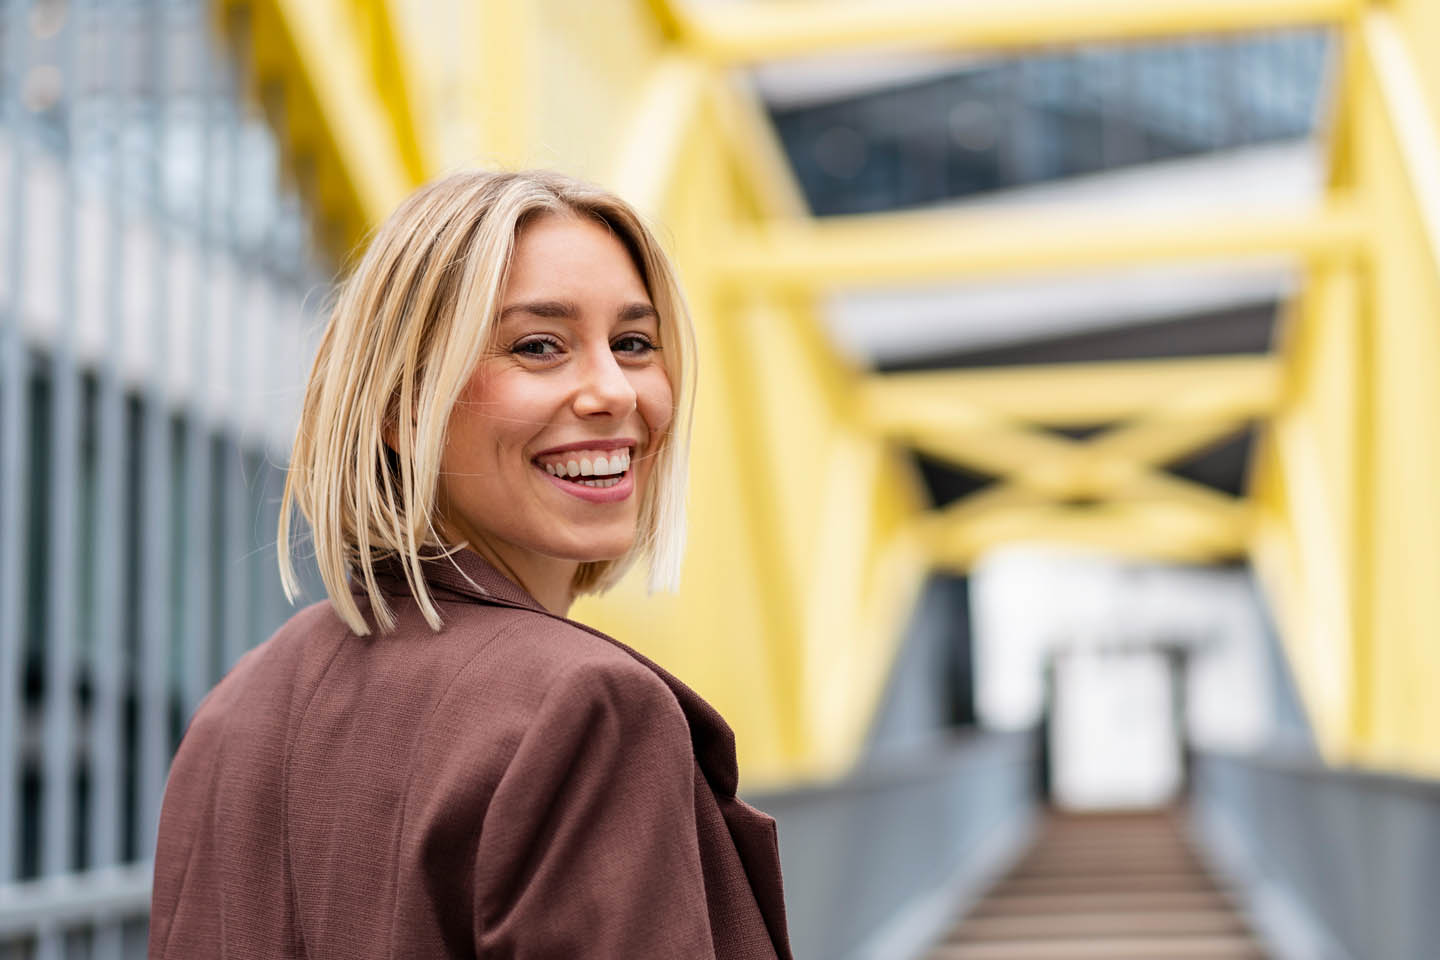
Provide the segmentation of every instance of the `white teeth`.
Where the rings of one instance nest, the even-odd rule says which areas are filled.
[[[619,483],[621,478],[616,477],[594,480],[586,480],[578,481],[579,483],[587,486],[603,488],[607,487],[611,487]]]
[[[600,477],[618,480],[619,475],[630,469],[631,459],[629,451],[624,449],[611,452],[609,456],[583,457],[578,459],[561,462],[545,462],[540,464],[549,474],[560,477]]]

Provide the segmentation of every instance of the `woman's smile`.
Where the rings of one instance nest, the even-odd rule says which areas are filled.
[[[532,461],[537,469],[544,472],[547,480],[567,494],[592,503],[615,503],[629,498],[635,490],[631,462],[635,441],[623,440],[610,443],[590,441],[579,447],[572,445],[554,448],[539,455]]]

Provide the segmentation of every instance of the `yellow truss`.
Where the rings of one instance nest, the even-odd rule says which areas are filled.
[[[824,3],[749,2],[714,4],[681,15],[678,6],[665,5],[682,41],[699,56],[718,63],[737,64],[819,54],[908,50],[981,50],[1076,44],[1098,40],[1156,39],[1195,33],[1255,30],[1300,24],[1340,22],[1360,7],[1358,0],[1089,0],[1010,0],[1001,4],[982,0],[909,0],[896,3],[873,0],[830,0]]]
[[[649,651],[700,688],[733,721],[748,774],[761,780],[838,771],[859,749],[916,589],[929,568],[963,568],[990,547],[1020,539],[1054,540],[1195,563],[1250,553],[1275,605],[1293,668],[1328,756],[1418,770],[1440,770],[1440,590],[1440,438],[1432,411],[1440,408],[1440,141],[1436,141],[1440,8],[1426,0],[930,0],[691,4],[661,0],[479,0],[461,5],[461,21],[405,28],[396,0],[223,0],[231,35],[249,39],[256,89],[268,91],[295,170],[341,251],[416,182],[456,164],[558,164],[618,188],[661,226],[684,272],[703,347],[692,500],[692,549],[681,594],[640,604],[634,583],[578,612]],[[990,50],[1300,25],[1331,24],[1344,44],[1333,122],[1330,195],[1316,210],[1261,214],[1243,210],[1102,220],[1065,211],[957,212],[812,219],[766,118],[735,64],[848,51]],[[857,371],[833,350],[818,321],[818,297],[838,288],[1276,255],[1292,258],[1306,277],[1274,356],[875,376]],[[1247,497],[1238,500],[1166,473],[1163,467],[1254,421],[1262,424]],[[938,511],[926,511],[908,448],[997,476],[997,484]],[[450,67],[435,64],[430,49],[456,29],[469,39]],[[1104,424],[1109,431],[1075,442],[1047,428]]]
[[[945,508],[925,524],[926,541],[939,564],[963,570],[987,549],[1016,540],[1077,542],[1130,554],[1194,562],[1234,557],[1248,547],[1249,513],[1242,501],[1164,472],[1163,468],[1273,413],[1279,398],[1278,364],[1271,357],[1170,360],[872,377],[862,395],[862,411],[873,430],[935,457],[1002,480]],[[1085,440],[1071,440],[1044,427],[1117,425]]]
[[[827,218],[823,221],[773,221],[737,231],[716,254],[715,267],[738,285],[766,284],[794,288],[826,288],[925,282],[1037,272],[1055,272],[1287,254],[1321,263],[1356,255],[1364,238],[1363,221],[1353,204],[1339,199],[1324,209],[1303,213],[1257,214],[1238,212],[1185,217],[1152,215],[1097,221],[1092,213],[1073,211],[911,213]]]
[[[418,96],[409,48],[399,40],[394,12],[387,0],[220,0],[220,18],[232,40],[240,44],[249,73],[248,85],[281,133],[289,169],[309,202],[322,241],[342,255],[434,168],[433,144],[425,119],[428,111]]]

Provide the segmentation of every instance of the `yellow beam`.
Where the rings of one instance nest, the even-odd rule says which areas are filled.
[[[373,84],[395,131],[395,141],[410,180],[415,183],[422,182],[438,170],[439,145],[426,88],[427,77],[417,61],[425,52],[417,49],[409,33],[402,25],[401,0],[352,0],[352,5],[362,25],[365,46]]]
[[[930,456],[971,470],[1002,477],[1023,478],[1025,487],[1056,497],[1079,495],[1078,488],[1083,482],[1076,467],[1075,442],[1040,429],[1017,424],[995,422],[987,427],[959,433],[941,432],[900,435],[896,438]]]
[[[714,4],[678,15],[682,41],[701,56],[722,64],[741,64],[792,57],[863,51],[1014,49],[1109,40],[1135,40],[1226,31],[1247,31],[1307,24],[1339,23],[1356,10],[1361,0],[1068,0],[913,0],[899,3],[876,0],[841,0],[780,3],[752,2]],[[673,4],[662,4],[675,17]]]
[[[1429,103],[1408,42],[1391,13],[1373,8],[1365,15],[1363,34],[1380,94],[1387,106],[1387,115],[1415,201],[1415,212],[1423,228],[1432,270],[1440,272],[1440,136],[1436,124],[1437,111]]]
[[[397,128],[377,95],[370,66],[348,6],[340,0],[264,0],[281,35],[276,40],[286,48],[279,56],[300,84],[290,88],[313,101],[314,113],[323,127],[321,148],[326,151],[334,172],[345,178],[365,224],[379,223],[416,183],[397,137]]]
[[[739,77],[715,71],[710,93],[716,122],[727,146],[751,193],[756,197],[757,211],[761,216],[775,218],[804,218],[810,214],[807,200],[771,121],[754,89]]]
[[[659,218],[689,134],[703,106],[705,91],[711,83],[707,68],[693,59],[675,54],[662,56],[653,69],[632,114],[629,127],[622,136],[611,179],[611,186],[648,218],[655,220]]]
[[[1239,527],[1249,525],[1253,516],[1253,509],[1247,501],[1194,482],[1159,471],[1147,470],[1138,472],[1115,491],[1116,495],[1135,502],[1166,502],[1206,512],[1222,520],[1223,525]]]
[[[675,43],[681,41],[686,25],[687,15],[683,8],[685,0],[646,0],[645,5],[649,10],[654,24],[665,41]]]
[[[1042,499],[1114,499],[1180,495],[1192,502],[1215,506],[1234,499],[1203,486],[1162,473],[1155,469],[1238,429],[1236,421],[1227,420],[1189,422],[1146,422],[1114,432],[1115,443],[1105,444],[1112,434],[1089,442],[1074,441],[1021,425],[997,426],[986,431],[958,436],[939,433],[918,435],[907,439],[916,449],[946,462],[1009,479],[1009,484],[960,501],[975,510],[986,495],[1012,486]],[[1015,503],[1005,500],[995,505],[1011,506]]]
[[[878,375],[869,377],[860,388],[860,414],[871,429],[888,434],[968,430],[999,419],[1054,426],[1086,426],[1128,419],[1165,405],[1218,388],[1223,390],[1226,407],[1236,417],[1260,415],[1274,408],[1281,379],[1278,359],[1270,356],[1227,356],[1079,364],[1019,366],[1009,368]]]
[[[943,512],[927,520],[922,529],[936,566],[963,572],[987,551],[1006,544],[1021,542],[1072,545],[1137,557],[1187,563],[1209,562],[1241,555],[1248,544],[1251,526],[1249,506],[1238,504],[1232,509],[1214,510],[1179,501],[1154,501],[1150,502],[1083,506],[1050,505],[993,509],[977,515]]]
[[[1191,417],[1174,417],[1161,412],[1112,431],[1080,446],[1096,461],[1134,462],[1155,465],[1173,463],[1235,433],[1250,418],[1246,416],[1233,416],[1223,412]]]
[[[761,283],[781,287],[859,287],[1029,273],[1131,267],[1154,263],[1290,255],[1318,261],[1341,260],[1359,256],[1364,242],[1364,220],[1349,203],[1337,202],[1310,212],[1142,215],[1125,218],[1069,209],[1053,211],[959,211],[855,216],[814,221],[773,222],[751,229],[740,228],[716,251],[714,265],[721,277],[748,288]]]
[[[460,5],[462,27],[475,44],[475,54],[463,59],[465,106],[471,127],[478,135],[480,157],[492,164],[508,167],[523,167],[533,164],[539,110],[539,91],[535,0],[475,0]]]
[[[1197,562],[1239,555],[1250,542],[1252,525],[1250,506],[1233,497],[1164,472],[1158,468],[1237,430],[1245,421],[1273,412],[1280,399],[1275,358],[1241,357],[1088,365],[1078,370],[1060,366],[992,371],[871,377],[861,403],[869,425],[934,456],[1001,477],[1004,482],[953,504],[926,520],[923,529],[937,563],[962,569],[987,549],[1016,540],[1070,543],[1127,554],[1176,561]],[[1095,439],[1073,440],[1013,418],[1018,412],[1042,419],[1069,412],[1075,400],[1108,393],[1113,383],[1125,404],[1116,406],[1113,396],[1099,421],[1129,420]],[[1060,501],[1083,499],[1096,502],[1080,505]]]
[[[787,551],[782,522],[783,501],[776,476],[786,465],[778,454],[784,447],[766,433],[784,428],[766,415],[768,392],[787,385],[759,380],[763,373],[749,356],[754,330],[787,320],[772,304],[754,301],[736,307],[723,324],[717,324],[712,342],[715,355],[709,369],[717,374],[733,418],[733,451],[740,461],[738,473],[746,509],[745,513],[765,619],[770,628],[768,651],[778,689],[790,695],[781,698],[777,733],[791,757],[813,755],[814,747],[806,721],[814,701],[804,694],[806,683],[803,640],[806,620],[802,582],[805,568]],[[853,476],[848,463],[830,464],[824,475],[845,478],[839,494],[848,506],[860,502],[866,488],[862,477]],[[863,535],[837,529],[830,532],[840,538],[837,553],[863,558]],[[854,510],[847,519],[863,527],[869,518]]]
[[[872,502],[882,454],[877,445],[840,431],[830,445],[828,460],[815,476],[820,508],[814,535],[812,565],[804,574],[802,631],[802,704],[811,723],[807,733],[819,767],[833,773],[837,759],[850,759],[860,738],[841,733],[852,725],[857,694],[870,699],[878,672],[872,663],[865,663],[869,675],[854,670],[868,639],[858,634],[857,624],[866,590],[866,570],[869,560],[868,541],[874,518],[861,505]]]

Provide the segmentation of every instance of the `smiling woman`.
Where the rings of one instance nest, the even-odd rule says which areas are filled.
[[[390,217],[340,292],[310,376],[281,512],[280,542],[288,543],[294,509],[305,514],[329,600],[303,610],[234,667],[196,711],[171,768],[160,825],[151,919],[151,957],[442,957],[789,958],[775,821],[739,800],[733,733],[688,686],[627,646],[564,617],[575,595],[612,586],[637,560],[647,561],[652,590],[678,581],[694,340],[667,257],[630,207],[609,193],[551,172],[459,174],[422,188]],[[293,594],[295,573],[282,551],[282,575]]]
[[[279,540],[288,542],[293,506],[310,520],[320,572],[337,613],[360,635],[370,630],[350,595],[347,577],[358,574],[382,629],[392,626],[391,613],[372,572],[374,559],[400,557],[407,585],[433,628],[441,623],[421,571],[423,556],[466,544],[559,613],[576,594],[610,587],[638,558],[649,559],[651,588],[674,586],[683,549],[684,459],[693,335],[669,261],[632,209],[604,191],[549,173],[456,175],[418,191],[383,225],[338,300],[311,373],[281,513]],[[642,446],[645,475],[618,509],[577,513],[572,503],[535,500],[537,488],[525,469],[546,446],[612,440],[626,433]],[[296,586],[288,555],[282,553],[282,575],[293,596]]]

